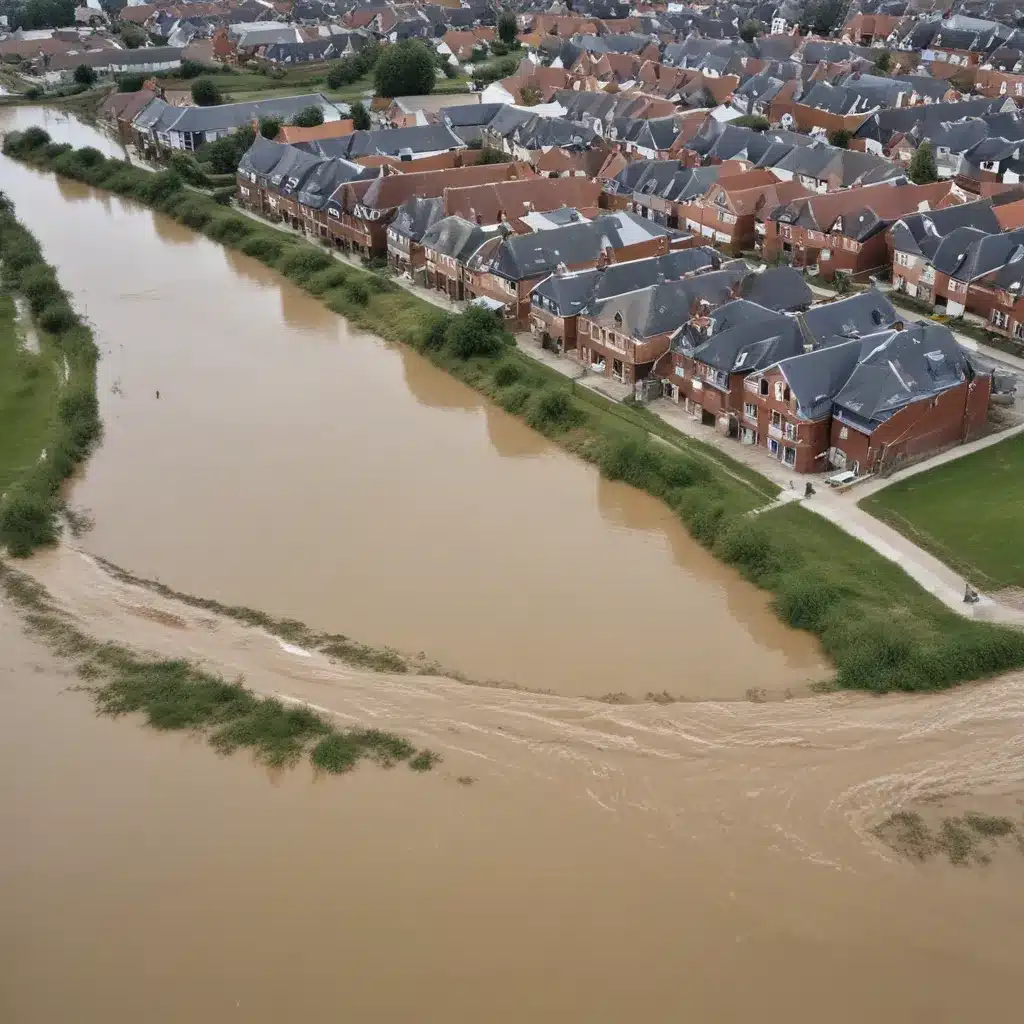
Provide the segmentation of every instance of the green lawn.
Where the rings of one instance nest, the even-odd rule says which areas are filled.
[[[14,302],[8,294],[0,291],[0,493],[6,491],[24,472],[35,464],[50,435],[55,412],[58,382],[55,363],[46,352],[36,356],[24,350],[16,323]]]
[[[892,485],[861,502],[862,507],[926,549],[985,590],[1004,586],[1024,586],[1024,436],[1018,435],[987,448]]]

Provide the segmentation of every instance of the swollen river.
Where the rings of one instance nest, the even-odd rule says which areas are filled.
[[[242,754],[219,758],[202,740],[96,717],[77,677],[26,632],[0,598],[0,1016],[4,1024],[206,1024],[360,1020],[506,1024],[620,1024],[624,1021],[819,1024],[1009,1020],[1019,1016],[1024,854],[1008,841],[984,865],[910,864],[872,838],[871,825],[907,805],[937,816],[975,809],[1010,817],[1024,833],[1024,678],[1018,675],[940,695],[882,698],[847,693],[762,703],[720,700],[606,705],[580,695],[668,689],[685,697],[737,698],[754,684],[779,692],[828,672],[809,638],[779,626],[760,594],[699,550],[656,502],[598,476],[413,355],[356,332],[272,273],[130,203],[0,160],[0,188],[10,195],[97,330],[106,439],[72,492],[97,523],[81,541],[38,556],[26,566],[93,636],[199,662],[260,692],[311,702],[341,723],[390,728],[444,755],[432,774],[365,765],[345,777],[317,778],[306,766],[270,773]],[[368,675],[286,649],[266,635],[112,580],[88,555],[90,551],[182,590],[253,606],[430,656],[472,674],[555,691],[550,696],[424,677]],[[101,138],[85,126],[26,108],[0,110],[0,129],[44,121],[55,137],[86,144]]]

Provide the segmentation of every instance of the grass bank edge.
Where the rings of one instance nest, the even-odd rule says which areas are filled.
[[[611,404],[511,348],[499,330],[488,328],[485,312],[471,309],[457,316],[443,312],[379,274],[342,264],[316,244],[281,232],[186,188],[175,172],[149,173],[93,150],[52,143],[41,128],[6,137],[5,154],[137,200],[273,268],[361,328],[412,348],[581,458],[596,465],[604,476],[634,485],[670,505],[697,540],[772,595],[775,610],[788,625],[814,632],[837,667],[837,685],[876,691],[938,689],[1024,666],[1024,633],[961,618],[925,592],[900,569],[827,522],[792,504],[752,518],[745,514],[778,490],[751,470],[678,433],[645,410]],[[653,433],[669,445],[651,443]]]
[[[92,451],[102,433],[96,390],[96,366],[99,354],[90,329],[74,308],[67,293],[61,288],[55,269],[44,259],[38,241],[18,220],[12,205],[0,192],[0,270],[5,291],[24,300],[40,338],[41,346],[66,368],[65,380],[59,387],[56,410],[44,440],[46,455],[25,469],[0,500],[0,546],[16,557],[26,557],[41,547],[54,543],[59,535],[59,519],[64,510],[63,485]]]
[[[28,629],[58,656],[72,662],[92,696],[97,713],[112,717],[140,713],[150,727],[163,731],[187,731],[201,735],[222,755],[248,749],[259,763],[276,768],[290,767],[306,755],[316,770],[332,774],[347,773],[367,758],[387,768],[405,762],[412,771],[430,771],[442,758],[428,748],[418,749],[404,737],[379,729],[355,727],[338,729],[327,717],[300,703],[260,696],[242,685],[242,679],[230,682],[183,659],[162,659],[142,654],[120,644],[102,643],[83,633],[36,580],[0,561],[0,591],[19,611]]]

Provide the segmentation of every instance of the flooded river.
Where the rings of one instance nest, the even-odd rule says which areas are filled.
[[[393,729],[444,755],[430,775],[364,766],[346,778],[316,778],[306,766],[273,774],[240,755],[221,759],[199,740],[96,717],[77,677],[22,631],[12,609],[0,600],[0,1013],[3,1024],[210,1024],[362,1019],[473,1024],[671,1022],[842,1024],[1011,1020],[1019,1001],[1024,856],[1008,845],[980,868],[903,862],[870,836],[869,826],[897,807],[979,808],[1024,822],[1024,676],[926,697],[843,694],[758,704],[740,700],[609,706],[573,694],[669,688],[694,695],[741,696],[754,665],[781,688],[821,670],[813,646],[774,623],[760,596],[695,549],[654,502],[598,478],[416,358],[355,333],[268,272],[134,206],[0,161],[0,179],[98,329],[107,438],[74,494],[98,521],[82,552],[66,546],[33,559],[28,568],[94,636],[197,661],[258,691],[311,702],[341,722]],[[366,675],[287,648],[264,634],[110,579],[88,556],[89,549],[181,589],[246,603],[433,655],[469,670],[563,691],[549,696],[424,677]]]
[[[578,695],[669,693],[689,698],[742,697],[751,686],[779,693],[829,673],[812,637],[782,627],[764,595],[701,549],[662,504],[583,465],[415,354],[359,332],[277,274],[135,204],[4,160],[0,180],[93,324],[103,354],[99,382],[106,439],[73,492],[73,502],[91,510],[96,524],[86,547],[139,575],[158,579],[179,590],[255,607],[372,643],[425,654],[470,676]],[[82,145],[97,134],[84,125],[49,119],[50,134]],[[0,111],[1,127],[30,123],[31,111]]]

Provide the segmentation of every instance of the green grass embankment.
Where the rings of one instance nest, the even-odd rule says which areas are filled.
[[[968,455],[893,484],[861,501],[860,506],[936,556],[980,588],[1024,587],[1024,436],[1017,435]]]
[[[175,172],[148,173],[90,149],[76,150],[51,142],[44,131],[37,129],[7,137],[4,149],[8,155],[141,202],[273,268],[357,326],[392,341],[405,343],[576,455],[596,465],[604,476],[634,485],[669,504],[697,540],[771,594],[777,612],[788,624],[814,632],[835,662],[839,685],[878,691],[935,689],[1024,666],[1024,633],[961,618],[925,592],[896,566],[807,510],[790,505],[753,517],[744,514],[771,501],[778,489],[762,477],[711,448],[679,434],[646,411],[607,402],[516,351],[482,310],[472,310],[454,317],[401,288],[383,274],[360,270],[335,260],[325,248],[260,223],[187,188]],[[680,622],[681,642],[686,643],[686,622]],[[706,640],[727,645],[727,635]]]
[[[13,324],[0,335],[0,463],[0,523],[0,545],[17,557],[27,556],[39,547],[55,541],[64,504],[61,486],[88,455],[102,433],[94,378],[98,354],[91,332],[74,309],[58,281],[53,267],[46,263],[36,240],[17,219],[5,199],[0,214],[0,271],[8,312],[13,306],[13,296],[23,299],[38,333],[41,351],[37,357],[18,349]]]

